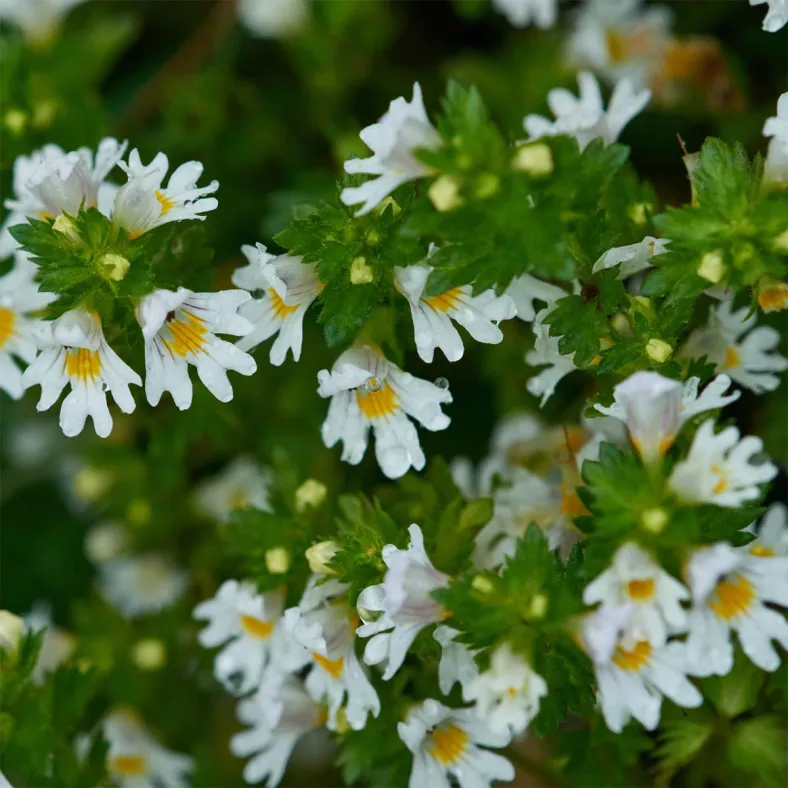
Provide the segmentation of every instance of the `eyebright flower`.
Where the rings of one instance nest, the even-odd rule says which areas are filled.
[[[339,198],[345,205],[353,206],[363,202],[362,207],[356,212],[357,216],[367,214],[376,207],[399,186],[409,181],[429,174],[430,169],[413,156],[416,148],[437,148],[441,143],[439,135],[428,119],[419,84],[414,82],[413,99],[409,103],[402,97],[392,100],[388,110],[377,123],[363,129],[359,135],[364,143],[374,152],[368,159],[350,159],[345,162],[345,171],[352,174],[365,174],[377,176],[356,187],[344,188]]]
[[[451,421],[441,410],[441,404],[450,403],[452,398],[448,389],[410,375],[386,360],[380,351],[368,346],[358,346],[345,351],[336,361],[331,371],[323,370],[318,373],[320,397],[332,397],[322,429],[323,443],[330,448],[341,440],[343,444],[342,460],[354,465],[361,462],[367,447],[370,427],[375,431],[375,457],[387,478],[400,478],[411,466],[420,471],[426,465],[416,429],[407,416],[412,417],[428,430],[435,431],[445,429]]]
[[[410,710],[404,722],[397,723],[399,736],[414,756],[408,788],[449,788],[450,776],[455,778],[461,788],[491,788],[493,782],[500,780],[511,781],[514,777],[514,767],[505,757],[488,751],[484,747],[505,747],[509,741],[509,733],[494,733],[486,722],[478,718],[473,709],[451,709],[430,698]]]
[[[266,686],[250,697],[240,701],[237,708],[237,716],[240,722],[252,727],[233,736],[230,740],[230,750],[238,757],[252,756],[244,768],[243,775],[245,782],[250,785],[264,782],[270,788],[279,785],[293,750],[299,739],[310,731],[322,726],[326,720],[326,710],[310,698],[299,680],[288,678],[275,687]],[[273,697],[277,703],[271,703]]]
[[[744,307],[734,312],[731,300],[724,300],[711,310],[707,327],[698,329],[691,334],[682,352],[686,356],[693,358],[707,357],[710,362],[715,364],[717,372],[723,372],[739,384],[757,393],[772,391],[778,387],[780,378],[775,374],[788,369],[788,359],[772,351],[778,346],[780,339],[778,331],[770,326],[755,326],[757,319],[755,314],[747,318],[748,307]]]
[[[193,611],[194,619],[207,621],[209,625],[198,634],[199,643],[206,648],[224,647],[215,658],[215,674],[217,679],[229,692],[239,695],[245,694],[260,684],[263,672],[270,659],[272,644],[277,644],[274,638],[283,610],[283,596],[278,590],[259,595],[252,583],[229,580],[222,584],[213,597],[198,604]],[[303,658],[301,665],[307,662]]]
[[[253,36],[261,38],[283,38],[296,32],[302,28],[308,19],[308,4],[303,0],[267,0],[263,3],[258,0],[238,0],[236,8],[239,21]]]
[[[182,596],[188,584],[188,577],[165,556],[157,553],[150,553],[120,558],[106,562],[100,566],[99,588],[106,600],[125,616],[131,618],[146,614],[157,612],[171,605]]]
[[[757,532],[753,524],[747,529],[756,534],[755,540],[742,548],[754,556],[763,557],[778,556],[783,557],[788,555],[788,510],[785,504],[778,502],[771,505],[763,517]]]
[[[763,30],[772,33],[777,32],[788,23],[788,0],[749,0],[750,6],[756,6],[766,4],[768,5],[767,13],[763,21]]]
[[[158,153],[149,165],[142,165],[138,150],[134,149],[130,153],[128,163],[120,161],[119,165],[127,174],[127,183],[120,187],[115,197],[113,209],[113,222],[126,230],[130,237],[135,238],[154,228],[170,222],[195,219],[205,220],[204,214],[217,208],[218,202],[214,197],[204,197],[216,191],[219,185],[216,179],[206,186],[198,187],[197,183],[203,172],[203,165],[196,161],[187,162],[179,166],[170,176],[166,187],[163,187],[163,180],[169,168],[168,157],[163,153]]]
[[[14,360],[14,356],[28,365],[35,360],[37,353],[35,329],[38,324],[30,315],[41,309],[57,298],[54,294],[39,291],[38,285],[34,282],[35,266],[18,257],[14,267],[6,274],[0,278],[0,388],[14,399],[20,399],[23,394],[22,372]]]
[[[668,635],[687,631],[687,616],[680,602],[689,599],[689,592],[681,583],[666,572],[643,550],[631,541],[618,549],[610,566],[586,587],[583,594],[583,601],[589,606],[600,602],[603,607],[618,606],[631,603],[632,611],[624,630],[621,644],[624,649],[632,649],[642,640],[653,646],[662,646],[666,643]]]
[[[548,29],[553,27],[556,21],[558,13],[558,0],[493,0],[493,6],[499,13],[503,14],[512,25],[519,28],[526,27],[532,23],[540,29]]]
[[[629,80],[624,79],[617,83],[613,91],[607,110],[605,111],[598,82],[592,73],[583,71],[578,74],[579,99],[564,88],[555,88],[548,93],[548,105],[556,118],[554,122],[542,116],[530,114],[524,120],[524,126],[530,140],[552,135],[567,134],[575,137],[582,151],[594,139],[601,138],[606,146],[616,142],[624,128],[647,104],[651,96],[649,89],[637,92]]]
[[[248,457],[239,457],[234,460],[216,476],[201,483],[196,490],[195,495],[198,507],[204,512],[220,523],[227,523],[233,511],[250,507],[265,511],[271,511],[268,493],[271,482],[270,473]]]
[[[574,29],[568,40],[567,55],[571,64],[590,69],[612,84],[625,77],[632,80],[635,87],[645,86],[658,74],[672,39],[670,31],[672,13],[666,6],[644,3],[640,0],[587,0],[575,16]]]
[[[271,364],[278,366],[284,362],[289,349],[292,353],[294,361],[298,361],[301,353],[303,334],[303,319],[306,312],[324,286],[317,279],[314,264],[303,263],[301,257],[279,256],[268,254],[264,245],[258,243],[256,248],[245,244],[241,250],[250,262],[246,266],[236,269],[232,277],[233,284],[254,294],[258,289],[265,294],[242,305],[238,312],[253,325],[252,331],[236,343],[242,350],[249,351],[278,332],[278,336],[272,345],[269,357]]]
[[[127,147],[127,142],[119,142],[113,138],[104,138],[99,144],[95,157],[92,150],[84,147],[72,152],[65,152],[59,146],[50,144],[35,152],[29,157],[21,155],[15,160],[13,171],[13,190],[16,197],[5,201],[5,205],[11,212],[4,224],[0,236],[0,257],[5,257],[19,245],[7,231],[9,227],[23,223],[28,219],[46,219],[55,218],[65,212],[73,216],[77,215],[81,206],[103,208],[107,197],[115,187],[105,183],[106,177],[121,159]]]
[[[505,292],[515,303],[517,318],[527,322],[534,322],[537,311],[534,305],[535,300],[542,301],[550,307],[554,306],[557,301],[567,296],[566,290],[541,280],[529,274],[525,274],[512,280]]]
[[[479,671],[474,659],[475,652],[464,644],[455,640],[460,631],[448,626],[437,626],[433,633],[433,639],[440,644],[442,649],[438,669],[438,681],[441,692],[445,695],[449,694],[456,682],[463,688],[478,675]]]
[[[617,279],[621,280],[625,279],[651,267],[650,259],[665,252],[670,239],[658,239],[647,235],[641,242],[625,246],[612,248],[605,252],[595,263],[592,270],[593,273],[619,266]]]
[[[574,351],[570,354],[561,354],[558,346],[561,337],[550,336],[550,326],[544,323],[544,319],[553,308],[548,307],[536,315],[533,324],[533,329],[536,337],[533,349],[527,352],[525,357],[526,363],[532,366],[545,366],[547,367],[528,380],[526,386],[527,390],[533,395],[540,398],[540,407],[544,406],[547,401],[553,394],[558,383],[568,374],[578,368],[574,363]]]
[[[193,770],[193,760],[188,756],[167,750],[157,743],[143,725],[137,714],[129,710],[119,709],[107,715],[101,724],[102,733],[109,746],[107,757],[107,769],[112,782],[122,788],[142,788],[149,785],[156,785],[165,788],[188,788],[187,775]]]
[[[464,350],[463,341],[452,320],[463,326],[476,341],[488,344],[498,344],[503,340],[503,334],[498,325],[500,321],[514,318],[517,309],[508,295],[497,296],[492,289],[473,297],[471,285],[453,288],[435,296],[426,296],[424,292],[432,267],[426,264],[417,264],[402,268],[394,268],[395,281],[397,288],[408,300],[413,321],[415,341],[419,355],[425,362],[432,363],[436,346],[440,348],[448,360],[454,362],[462,357]],[[436,248],[432,245],[427,260]]]
[[[29,43],[35,46],[43,46],[50,42],[57,33],[62,21],[72,8],[86,1],[84,0],[0,0],[0,20],[11,22],[21,29]]]
[[[698,391],[699,378],[691,377],[683,384],[649,371],[640,371],[632,375],[614,388],[614,403],[608,407],[595,404],[595,409],[609,417],[617,419],[626,423],[634,446],[647,464],[658,461],[672,445],[679,430],[689,419],[703,412],[725,407],[739,398],[739,391],[726,394],[732,382],[727,375],[719,375],[708,384],[699,396]]]
[[[76,648],[77,638],[54,625],[51,613],[51,606],[47,603],[36,602],[29,614],[24,616],[25,632],[38,632],[42,630],[46,630],[36,664],[32,674],[32,681],[39,686],[44,681],[47,674],[53,671],[70,657]]]
[[[433,598],[432,592],[448,585],[449,578],[433,566],[425,551],[420,527],[414,523],[409,527],[410,543],[405,551],[393,545],[383,546],[382,557],[387,569],[383,584],[366,587],[357,598],[358,611],[364,623],[357,630],[358,637],[372,637],[365,647],[364,660],[367,665],[386,663],[383,679],[388,681],[399,670],[414,639],[422,629],[443,619],[446,614],[441,604]],[[381,614],[375,618],[369,618],[370,612]]]
[[[66,436],[72,437],[81,433],[88,415],[92,418],[96,434],[104,439],[111,433],[113,421],[107,405],[106,390],[111,393],[115,401],[124,413],[131,413],[136,406],[129,388],[130,384],[141,385],[141,378],[120,359],[104,339],[100,321],[96,314],[72,309],[54,321],[40,324],[37,329],[37,342],[44,349],[23,373],[22,382],[26,389],[37,384],[41,386],[41,395],[37,407],[39,411],[47,410],[57,401],[64,387],[70,383],[71,391],[63,402],[60,413],[60,426]]]
[[[751,460],[764,449],[760,438],[749,436],[739,440],[739,430],[733,425],[715,434],[713,421],[708,420],[698,429],[687,457],[675,466],[669,480],[670,489],[683,501],[712,503],[722,507],[735,508],[747,501],[759,499],[761,492],[758,485],[771,481],[777,474],[778,468],[767,460],[755,465]]]
[[[344,706],[345,717],[352,730],[360,730],[365,726],[369,713],[376,717],[380,711],[380,701],[355,654],[355,633],[358,622],[355,612],[348,607],[346,595],[347,586],[333,579],[322,582],[322,576],[312,575],[298,606],[287,610],[284,615],[285,625],[295,641],[308,650],[311,656],[312,666],[305,682],[306,691],[314,701],[328,704],[328,728],[336,731],[338,710]]]
[[[788,625],[783,614],[764,604],[771,603],[784,607],[788,606],[788,557],[760,552],[756,543],[737,549],[726,543],[719,543],[696,550],[692,555],[685,571],[693,602],[689,617],[689,633],[687,641],[687,657],[697,675],[726,675],[733,667],[733,650],[730,635],[735,630],[744,653],[762,670],[773,671],[779,666],[781,658],[770,642],[775,639],[784,649],[788,648]]]
[[[522,734],[539,711],[540,700],[548,693],[547,684],[520,655],[513,652],[510,644],[507,642],[495,648],[491,655],[489,668],[479,675],[464,688],[463,700],[475,702],[478,716],[488,724],[493,733],[505,733],[513,737]]]
[[[252,329],[251,323],[236,313],[239,307],[251,298],[247,291],[229,290],[212,293],[196,293],[181,287],[177,291],[157,290],[142,299],[137,308],[137,316],[145,341],[145,356],[146,370],[145,391],[149,404],[156,406],[165,390],[170,392],[177,407],[183,411],[191,406],[193,390],[188,370],[188,364],[194,365],[201,381],[218,400],[225,402],[232,400],[233,392],[226,372],[230,369],[248,377],[256,371],[256,363],[253,358],[232,344],[217,337],[216,333],[244,336]]]
[[[788,91],[779,97],[777,105],[777,115],[766,120],[763,129],[764,136],[771,138],[768,146],[766,159],[764,163],[764,176],[766,180],[781,183],[788,183]],[[788,3],[783,0],[785,4],[785,13],[782,24],[788,19]]]

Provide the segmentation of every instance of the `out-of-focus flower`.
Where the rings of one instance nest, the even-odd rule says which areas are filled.
[[[188,584],[188,578],[185,572],[179,569],[165,556],[155,553],[150,553],[115,559],[102,564],[100,570],[99,587],[106,600],[125,616],[131,618],[141,615],[157,612],[173,604],[182,595]]]
[[[56,36],[64,18],[72,8],[86,1],[84,0],[0,0],[0,20],[11,22],[22,30],[28,42],[34,46],[43,46],[47,44]]]
[[[777,104],[777,115],[766,120],[763,130],[764,136],[771,138],[769,142],[766,159],[764,163],[764,177],[768,180],[780,183],[788,183],[788,92],[781,94]],[[786,4],[786,18],[788,18],[788,4]]]
[[[750,6],[757,6],[767,4],[767,13],[763,21],[763,30],[767,32],[777,32],[788,23],[788,0],[749,0]]]
[[[283,38],[295,33],[303,27],[308,20],[308,5],[306,0],[237,0],[236,9],[239,21],[253,36],[264,38]]]
[[[541,29],[548,29],[554,27],[558,14],[558,0],[491,0],[496,11],[504,15],[512,25],[519,28],[526,27],[532,24]]]
[[[269,490],[271,479],[269,471],[248,457],[237,457],[217,475],[199,484],[195,492],[196,503],[202,511],[220,523],[226,523],[234,511],[250,507],[265,511],[270,511]]]

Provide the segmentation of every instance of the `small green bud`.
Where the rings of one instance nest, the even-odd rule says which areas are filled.
[[[339,544],[331,540],[327,540],[314,544],[305,551],[305,557],[306,557],[311,571],[316,574],[332,574],[333,570],[329,566],[330,561],[340,550]]]
[[[143,527],[147,525],[151,519],[152,513],[151,505],[146,499],[140,498],[136,498],[130,502],[126,510],[126,518],[128,523],[136,527]]]
[[[642,512],[640,520],[643,529],[655,534],[660,533],[668,523],[669,517],[666,511],[661,508],[652,508]]]
[[[39,130],[51,126],[57,111],[57,103],[53,100],[44,100],[36,103],[33,108],[32,125]]]
[[[781,235],[776,236],[772,242],[772,246],[775,250],[784,252],[788,252],[788,230],[786,230],[780,234]]]
[[[265,561],[266,567],[271,574],[284,574],[289,570],[291,562],[291,557],[289,552],[285,547],[279,546],[267,550],[265,554]]]
[[[13,135],[20,136],[24,131],[27,124],[28,117],[24,112],[18,109],[10,109],[3,115],[3,123]]]
[[[374,229],[370,229],[367,233],[364,239],[364,243],[368,246],[373,247],[377,245],[380,241],[380,234]]]
[[[542,593],[538,593],[533,596],[528,607],[524,612],[525,617],[532,619],[543,619],[548,609],[548,599],[546,595]]]
[[[64,214],[57,216],[53,223],[53,229],[65,236],[74,243],[79,243],[81,240],[79,233],[74,222]]]
[[[493,593],[495,589],[495,585],[490,578],[482,574],[477,574],[472,581],[472,588],[479,593],[487,595]]]
[[[551,149],[546,143],[535,143],[520,146],[512,160],[512,169],[524,172],[534,177],[540,177],[548,175],[552,173],[554,169],[554,163]]]
[[[498,176],[492,173],[484,173],[476,181],[474,187],[474,196],[479,199],[486,199],[492,196],[498,192],[500,188],[500,180]]]
[[[147,671],[155,671],[161,669],[166,664],[166,648],[162,641],[156,638],[144,638],[136,642],[131,651],[131,657],[132,661],[140,670]]]
[[[671,345],[664,341],[656,338],[651,338],[646,345],[646,353],[649,358],[656,363],[663,363],[669,359],[673,351]]]
[[[442,175],[431,185],[428,191],[428,195],[436,210],[440,212],[448,212],[458,207],[463,201],[459,195],[459,191],[461,184],[459,180],[453,176],[446,175]]]
[[[371,283],[374,277],[372,268],[366,264],[366,259],[362,256],[358,256],[352,260],[350,270],[350,282],[355,285]]]
[[[107,253],[99,260],[100,270],[105,278],[115,281],[121,281],[126,275],[130,267],[130,263],[128,259],[120,255],[112,253]]]
[[[628,212],[629,218],[636,224],[641,225],[646,223],[647,219],[647,209],[652,207],[647,203],[634,203],[629,207]]]
[[[388,196],[372,211],[376,214],[382,216],[385,212],[387,208],[391,208],[393,216],[397,216],[401,211],[401,209],[396,201],[390,196]]]
[[[700,277],[713,284],[718,283],[724,276],[726,268],[722,250],[717,249],[704,254],[697,269],[697,273]]]
[[[295,497],[295,501],[296,511],[300,513],[304,511],[309,507],[316,508],[324,501],[327,494],[327,488],[325,484],[314,479],[309,478],[296,490]]]

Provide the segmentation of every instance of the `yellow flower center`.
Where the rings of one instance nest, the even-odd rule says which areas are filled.
[[[727,369],[738,367],[741,365],[741,358],[737,349],[732,346],[727,346],[725,353],[725,359],[722,368]]]
[[[370,391],[363,386],[356,390],[356,395],[359,407],[365,417],[370,420],[387,416],[398,410],[400,406],[396,395],[390,385],[385,381],[383,385],[378,391]]]
[[[0,347],[1,349],[4,345],[14,333],[15,318],[15,314],[11,309],[0,307]]]
[[[631,672],[639,672],[648,662],[652,655],[652,647],[647,641],[639,641],[631,651],[627,651],[618,646],[612,658],[613,663],[623,670]]]
[[[772,557],[776,555],[773,549],[764,545],[755,545],[749,549],[750,554],[759,557]]]
[[[75,378],[85,383],[98,378],[101,372],[101,363],[98,351],[94,351],[84,348],[73,348],[67,351],[66,360],[66,372],[70,378]]]
[[[161,206],[161,216],[163,216],[175,207],[176,203],[175,201],[169,198],[160,190],[156,190],[155,195],[157,200]]]
[[[432,745],[428,749],[429,754],[443,765],[450,765],[459,760],[465,752],[469,739],[468,735],[462,729],[452,724],[436,729],[432,734]]]
[[[639,602],[647,601],[653,597],[655,592],[655,583],[653,579],[646,579],[642,580],[632,580],[627,583],[627,593],[632,600]]]
[[[185,312],[185,318],[172,319],[167,325],[171,334],[171,340],[163,339],[165,346],[172,352],[183,357],[191,353],[195,353],[203,348],[207,340],[206,336],[208,331],[202,320],[191,313]]]
[[[729,620],[743,614],[747,613],[755,599],[755,593],[752,583],[741,574],[737,574],[731,578],[723,580],[717,584],[713,599],[709,602],[709,606],[716,615],[722,619]]]
[[[119,755],[111,758],[109,764],[109,770],[112,775],[120,777],[137,777],[146,775],[148,768],[146,759],[140,755]]]
[[[711,467],[712,472],[720,477],[712,492],[715,494],[720,494],[726,491],[729,485],[729,477],[727,471],[715,463]]]
[[[446,312],[455,307],[462,294],[461,288],[453,288],[437,296],[424,299],[425,303],[433,309],[440,312]]]
[[[770,312],[783,310],[788,308],[788,286],[784,283],[780,283],[775,286],[761,289],[758,296],[758,303],[764,312]]]
[[[280,296],[273,288],[269,288],[268,291],[272,299],[273,308],[275,316],[283,320],[290,314],[296,311],[298,307],[286,305]]]
[[[240,618],[241,625],[246,634],[254,638],[264,640],[269,638],[273,630],[273,625],[266,621],[250,615],[242,614]]]
[[[315,652],[312,652],[312,657],[315,663],[319,665],[335,679],[338,679],[342,674],[344,667],[344,658],[341,657],[335,660],[331,660]]]

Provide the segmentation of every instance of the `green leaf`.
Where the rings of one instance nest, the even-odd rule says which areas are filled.
[[[609,335],[610,331],[609,322],[595,300],[587,301],[580,295],[561,298],[543,321],[550,326],[550,336],[560,337],[559,350],[562,355],[576,354],[573,362],[579,367],[587,366],[599,354],[601,339]]]
[[[713,676],[706,678],[701,681],[703,693],[714,705],[722,716],[731,719],[738,716],[754,707],[757,701],[766,676],[765,672],[756,666],[737,648],[735,654],[734,668],[725,676]]]
[[[779,786],[785,784],[786,768],[785,744],[787,733],[785,719],[775,716],[762,716],[744,720],[736,724],[728,744],[727,755],[731,763],[770,785]]]
[[[715,729],[715,718],[706,708],[685,712],[680,716],[675,716],[664,720],[659,731],[659,745],[655,753],[658,764],[658,785],[668,785],[671,777],[681,768],[691,762],[711,739]]]

